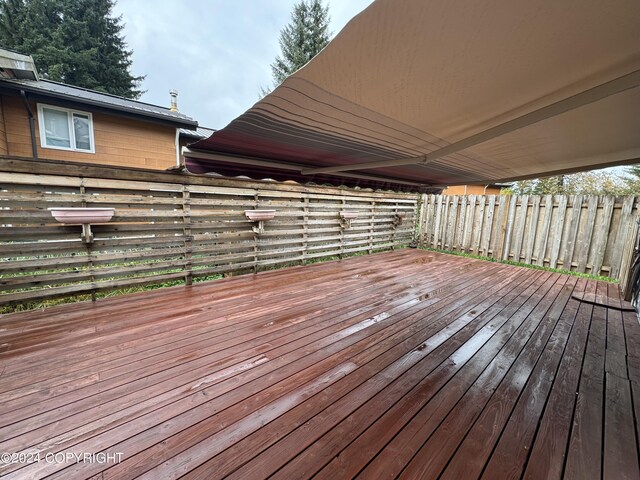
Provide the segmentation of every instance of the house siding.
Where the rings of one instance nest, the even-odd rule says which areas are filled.
[[[36,117],[36,139],[39,158],[68,161],[163,170],[176,165],[175,140],[175,128],[163,125],[91,111],[89,107],[85,111],[92,113],[95,145],[95,153],[87,153],[46,148],[41,148],[38,122]],[[6,154],[14,156],[32,157],[32,151],[28,117],[23,101],[19,97],[3,96],[2,101],[6,131]],[[37,103],[31,102],[32,110],[37,117]],[[44,104],[64,106],[55,102],[43,102]]]
[[[462,185],[456,186],[449,187],[443,190],[442,194],[445,195],[500,195],[501,189],[497,187],[487,187],[485,192],[485,187],[481,185]]]
[[[0,96],[0,155],[6,155],[9,153],[8,149],[7,140],[6,127],[4,117],[4,113],[3,100]]]

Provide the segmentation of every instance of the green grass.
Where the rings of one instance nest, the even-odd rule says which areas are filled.
[[[452,255],[482,260],[491,262],[495,262],[510,265],[551,272],[558,273],[584,278],[607,282],[610,283],[619,283],[618,279],[603,276],[577,272],[554,268],[535,265],[508,260],[498,260],[494,258],[467,253],[444,250],[425,247],[419,247],[423,250]]]

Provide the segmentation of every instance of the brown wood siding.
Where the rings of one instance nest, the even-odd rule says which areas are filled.
[[[445,195],[500,195],[501,189],[497,187],[487,187],[485,192],[485,187],[482,185],[461,185],[457,186],[448,187],[443,190],[442,194]]]
[[[8,155],[7,137],[6,132],[6,127],[4,117],[4,112],[3,99],[0,95],[0,154],[4,155]]]
[[[40,146],[39,127],[36,118],[36,137],[39,157],[58,160],[120,166],[127,166],[163,170],[175,165],[175,128],[96,112],[86,111],[92,113],[95,143],[95,153],[85,153],[44,148]],[[7,149],[3,153],[16,156],[32,157],[32,152],[27,113],[21,100],[16,97],[4,96],[3,101]],[[31,106],[37,118],[37,104],[32,102]],[[56,105],[53,101],[47,104]]]

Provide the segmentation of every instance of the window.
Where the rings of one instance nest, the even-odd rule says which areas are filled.
[[[89,153],[95,153],[94,145],[92,116],[90,113],[78,111],[48,105],[38,104],[38,118],[39,122],[41,146],[44,148],[48,148],[77,151]]]

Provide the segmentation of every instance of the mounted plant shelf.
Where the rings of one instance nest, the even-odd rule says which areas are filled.
[[[402,225],[404,219],[404,215],[400,214],[395,214],[392,223],[392,228],[395,229],[399,226]]]
[[[93,235],[91,231],[91,224],[101,224],[109,222],[114,214],[115,208],[99,208],[77,207],[71,208],[51,207],[49,210],[54,218],[59,222],[68,225],[82,225],[82,241],[88,244],[93,243]]]
[[[350,228],[352,219],[356,218],[359,216],[358,212],[348,211],[342,211],[340,212],[341,224],[341,228],[346,229]]]
[[[247,218],[251,221],[258,222],[258,227],[252,227],[253,233],[260,234],[264,233],[264,222],[271,220],[274,218],[276,210],[268,210],[266,209],[262,210],[256,209],[258,210],[245,210],[245,214]]]

